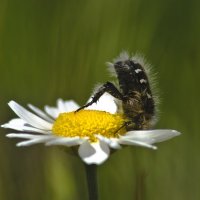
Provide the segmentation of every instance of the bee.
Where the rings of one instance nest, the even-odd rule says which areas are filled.
[[[108,63],[110,70],[117,78],[118,82],[118,86],[115,84],[109,81],[100,86],[94,94],[91,101],[77,110],[78,111],[91,105],[97,102],[102,95],[106,92],[108,93],[118,100],[119,100],[123,113],[127,119],[124,125],[128,131],[133,130],[137,130],[150,129],[154,125],[156,121],[157,105],[157,97],[152,91],[153,86],[151,82],[149,73],[150,69],[142,57],[137,55],[133,57],[129,57],[129,56],[126,52],[122,52],[116,60],[115,58],[113,63]]]

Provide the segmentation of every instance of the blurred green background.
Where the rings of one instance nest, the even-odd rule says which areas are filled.
[[[154,71],[158,72],[158,80],[162,103],[160,107],[161,113],[157,128],[169,128],[181,131],[182,135],[174,139],[158,145],[159,149],[155,151],[141,148],[129,147],[115,153],[106,163],[99,167],[99,187],[101,200],[170,200],[200,200],[200,164],[199,151],[200,141],[199,126],[200,96],[199,92],[200,60],[200,2],[196,0],[163,1],[159,0],[125,0],[121,1],[111,0],[92,1],[70,0],[28,0],[0,0],[0,71],[1,75],[0,84],[0,124],[4,123],[15,116],[6,103],[13,99],[25,106],[29,102],[41,108],[45,105],[55,105],[56,99],[60,97],[64,99],[73,99],[82,105],[87,99],[96,83],[104,82],[110,79],[105,65],[105,61],[110,61],[124,49],[132,53],[142,52],[154,66]],[[1,129],[0,140],[0,200],[87,200],[86,183],[83,163],[77,158],[63,152],[55,147],[46,147],[38,145],[27,148],[18,148],[14,146],[18,140],[5,138],[5,134],[10,131]]]

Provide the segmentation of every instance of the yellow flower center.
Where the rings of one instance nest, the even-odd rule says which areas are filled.
[[[90,110],[81,110],[77,112],[61,113],[58,117],[53,125],[53,126],[52,130],[55,135],[66,137],[73,137],[77,136],[82,137],[87,137],[91,140],[90,141],[94,142],[97,140],[96,135],[101,135],[108,138],[116,138],[120,136],[118,135],[122,135],[125,134],[126,130],[123,126],[126,120],[125,119],[121,114],[111,114],[107,112],[102,111]]]

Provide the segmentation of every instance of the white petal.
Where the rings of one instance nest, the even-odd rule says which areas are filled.
[[[48,146],[53,145],[61,145],[71,147],[71,146],[80,145],[82,143],[83,143],[84,140],[78,137],[72,137],[74,138],[66,137],[59,137],[55,138],[50,141],[46,142],[47,147]]]
[[[65,106],[65,112],[71,112],[76,110],[80,107],[76,102],[72,100],[69,100],[64,102]]]
[[[39,116],[48,121],[52,123],[53,121],[54,123],[54,120],[48,116],[48,115],[38,108],[32,105],[33,104],[28,104],[28,107]]]
[[[45,112],[53,118],[56,119],[60,113],[58,109],[53,107],[47,106],[44,107]]]
[[[116,102],[115,103],[115,98],[111,95],[107,93],[104,93],[100,98],[97,103],[93,103],[92,105],[87,107],[86,109],[93,110],[99,110],[108,112],[112,114],[116,113],[118,108]],[[92,96],[88,101],[89,103],[92,99]]]
[[[39,129],[47,130],[51,130],[52,126],[52,124],[44,120],[32,113],[27,110],[15,102],[14,101],[10,101],[8,105],[9,105],[14,112],[21,118],[29,124]]]
[[[10,138],[17,138],[28,139],[28,140],[17,143],[17,146],[29,146],[35,144],[41,143],[45,143],[50,140],[51,140],[56,137],[55,136],[49,135],[36,135],[32,134],[20,133],[12,133],[5,135]]]
[[[7,123],[2,125],[0,125],[2,126],[0,127],[13,129],[21,131],[24,130],[22,128],[26,123],[23,119],[19,118],[15,118],[11,120]]]
[[[119,142],[120,144],[127,145],[132,145],[145,147],[155,149],[157,149],[157,147],[153,145],[143,142],[135,140],[128,138],[120,137]]]
[[[97,138],[103,142],[108,144],[110,148],[117,149],[121,149],[121,147],[119,143],[119,139],[117,138],[110,138],[104,137],[101,135],[95,135]]]
[[[121,149],[122,148],[119,143],[119,140],[115,138],[110,138],[110,143],[109,144],[110,148],[117,149]]]
[[[61,113],[65,112],[65,104],[63,100],[62,99],[58,99],[57,102],[57,107],[59,111],[59,113]]]
[[[100,141],[95,143],[90,143],[87,141],[86,141],[82,144],[81,144],[78,150],[78,152],[82,160],[87,164],[95,164],[99,165],[103,163],[104,161],[108,159],[110,152],[110,150],[108,146],[105,142]]]
[[[47,138],[49,137],[44,138],[46,137],[39,137],[41,138],[36,138],[28,140],[29,141],[24,141],[17,144],[17,146],[27,146],[40,143],[45,143],[46,146],[59,145],[61,145],[69,147],[78,145],[84,141],[79,138],[61,138],[53,137],[53,138],[51,137]]]
[[[58,99],[57,102],[57,106],[60,113],[67,112],[71,112],[76,110],[80,107],[79,106],[75,101],[71,100],[65,101],[61,99]]]
[[[74,138],[68,137],[60,137],[53,135],[38,135],[23,133],[10,133],[6,135],[6,136],[10,138],[15,138],[28,139],[27,141],[23,141],[18,143],[17,146],[27,146],[39,143],[46,143],[44,144],[48,146],[53,145],[61,145],[70,147],[72,146],[79,145],[85,141],[86,140],[79,137],[72,137]]]
[[[160,142],[171,139],[172,138],[181,134],[181,133],[174,130],[163,129],[160,129],[156,130],[144,130],[132,131],[128,132],[125,136],[122,136],[125,138],[137,141],[146,142],[144,143],[152,144]]]
[[[17,118],[10,120],[8,123],[1,125],[1,127],[6,128],[15,129],[13,130],[22,131],[34,132],[38,133],[49,134],[50,132],[48,131],[35,128],[26,123],[23,119]]]
[[[28,139],[39,138],[37,137],[38,135],[31,134],[21,133],[10,133],[6,135],[8,138],[19,138]]]
[[[62,99],[58,99],[57,102],[57,108],[48,106],[44,106],[46,107],[44,108],[46,113],[47,113],[52,117],[55,119],[59,116],[60,113],[67,112],[71,112],[76,110],[80,107],[79,106],[76,102],[72,100],[64,101]]]
[[[35,138],[37,139],[32,139],[25,141],[24,141],[17,143],[17,145],[15,146],[19,147],[26,146],[30,146],[35,144],[44,143],[50,139],[47,138]]]

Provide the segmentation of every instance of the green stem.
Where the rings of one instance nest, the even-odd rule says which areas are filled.
[[[88,190],[89,200],[98,200],[98,189],[97,174],[97,165],[89,165],[85,164],[85,169],[86,173],[87,181]]]

